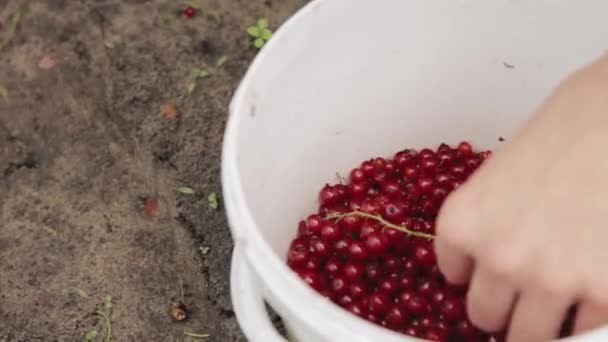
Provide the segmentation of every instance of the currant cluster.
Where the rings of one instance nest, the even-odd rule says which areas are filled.
[[[435,219],[443,202],[450,192],[457,188],[490,156],[490,152],[475,152],[469,143],[463,142],[454,148],[442,143],[436,150],[429,149],[400,151],[391,159],[377,158],[366,161],[350,172],[349,180],[323,187],[319,195],[320,210],[299,223],[297,238],[292,241],[288,254],[288,264],[309,286],[350,312],[372,322],[401,333],[434,341],[500,341],[502,336],[493,336],[476,329],[469,320],[465,308],[466,287],[449,285],[437,267],[432,241],[435,230]]]

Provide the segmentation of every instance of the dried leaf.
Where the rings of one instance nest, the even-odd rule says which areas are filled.
[[[173,119],[177,118],[179,114],[176,107],[174,103],[171,102],[165,103],[162,108],[162,112],[164,117],[167,119]]]
[[[218,200],[217,194],[214,192],[213,192],[208,195],[208,201],[209,207],[215,210],[217,209],[219,205]]]
[[[157,215],[158,211],[158,199],[155,197],[150,197],[145,200],[145,210],[149,217],[154,217]]]
[[[186,320],[188,316],[188,312],[186,307],[182,302],[178,302],[176,303],[172,303],[170,309],[170,314],[173,320],[178,321],[182,321]]]
[[[47,70],[51,69],[55,67],[56,63],[55,59],[51,56],[50,55],[46,55],[42,57],[38,64],[38,66],[40,69]]]
[[[192,195],[195,194],[195,190],[193,188],[187,187],[181,187],[177,189],[180,193],[188,195]]]

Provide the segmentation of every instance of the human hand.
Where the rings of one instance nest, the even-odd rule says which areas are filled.
[[[509,327],[507,341],[542,341],[556,338],[568,307],[579,304],[574,333],[608,323],[608,267],[604,264],[608,259],[608,55],[594,63],[580,70],[564,81],[509,143],[495,152],[467,182],[447,199],[439,215],[437,226],[436,250],[440,268],[450,282],[470,283],[467,304],[471,321],[483,330],[496,331]]]

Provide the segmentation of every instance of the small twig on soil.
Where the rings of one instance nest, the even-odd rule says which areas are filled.
[[[204,339],[210,337],[210,334],[201,334],[193,333],[185,331],[184,330],[184,335],[195,338]]]
[[[184,302],[184,284],[183,279],[180,274],[178,274],[178,278],[180,283],[180,297],[182,302]]]
[[[2,85],[0,85],[0,95],[4,100],[7,104],[10,103],[9,93],[7,88]]]
[[[12,40],[16,32],[19,23],[21,18],[21,13],[22,12],[18,11],[17,12],[13,14],[10,27],[7,36],[4,40],[0,42],[0,51]]]
[[[411,236],[422,238],[430,239],[434,239],[436,237],[434,235],[413,231],[406,227],[394,224],[386,220],[380,215],[375,215],[359,211],[352,211],[354,212],[343,213],[345,214],[337,213],[328,215],[325,219],[333,219],[338,221],[348,216],[357,216],[370,219],[377,221],[383,225],[383,226],[401,231]]]

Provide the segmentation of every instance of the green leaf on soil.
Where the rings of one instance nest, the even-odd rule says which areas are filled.
[[[216,65],[217,67],[221,67],[225,64],[228,59],[228,57],[226,56],[222,56],[217,60]]]
[[[272,31],[266,28],[262,30],[261,34],[261,38],[267,41],[272,37]]]
[[[218,200],[217,194],[214,192],[213,192],[208,195],[208,203],[210,208],[214,209],[214,210],[218,208],[219,205]]]
[[[94,340],[98,335],[98,333],[96,329],[93,329],[89,331],[85,334],[85,342],[90,342]]]
[[[191,69],[191,80],[195,81],[201,78],[203,78],[209,76],[209,72],[205,69],[197,68],[199,67],[195,67]]]
[[[268,28],[268,26],[269,24],[267,19],[265,18],[260,18],[257,23],[258,28],[263,29]]]
[[[260,28],[256,26],[251,26],[247,28],[247,32],[250,36],[255,37],[259,37],[261,32],[260,33]]]
[[[264,39],[260,38],[257,38],[254,42],[254,46],[259,49],[263,47],[265,43]]]
[[[112,307],[112,296],[110,295],[106,295],[104,299],[105,305],[105,306],[107,309],[111,309]]]
[[[193,188],[187,187],[180,187],[177,189],[181,194],[191,195],[195,194],[195,190]]]
[[[191,69],[190,77],[190,81],[187,86],[187,94],[190,95],[193,93],[196,88],[198,80],[204,78],[208,77],[210,74],[208,70],[199,68],[195,67]]]
[[[87,298],[89,297],[88,293],[85,290],[78,288],[77,287],[76,291],[78,295],[82,298]]]

